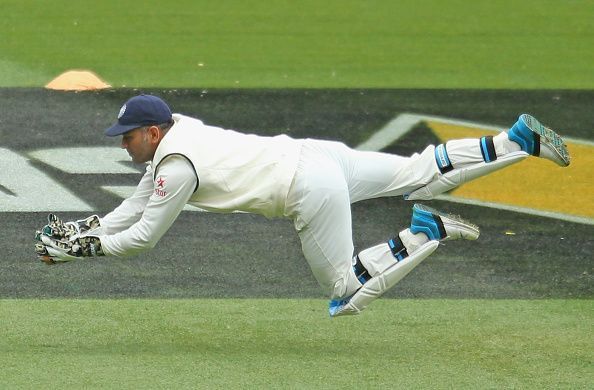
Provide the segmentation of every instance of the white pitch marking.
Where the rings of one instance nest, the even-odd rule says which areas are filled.
[[[526,214],[558,219],[581,224],[594,225],[594,219],[547,211],[504,204],[482,201],[447,195],[439,195],[434,199],[448,201],[456,203],[480,206]]]
[[[503,127],[437,116],[413,114],[414,113],[402,113],[388,123],[382,128],[375,133],[366,141],[357,146],[356,149],[370,151],[379,151],[393,143],[409,132],[422,121],[431,121],[454,125],[499,132],[507,130],[508,129]],[[585,217],[580,217],[571,215],[521,207],[468,199],[447,195],[440,195],[435,199],[499,209],[540,216],[582,224],[594,225],[594,219]],[[565,141],[590,146],[594,146],[594,142],[575,138],[563,137]]]
[[[116,147],[69,147],[65,148],[42,149],[34,151],[28,153],[30,157],[41,161],[65,172],[73,174],[118,174],[139,173],[139,170],[124,163],[131,160],[126,151]]]
[[[420,116],[412,114],[403,113],[398,116],[372,135],[368,140],[356,147],[358,150],[371,151],[378,151],[383,149],[406,134],[422,120]]]
[[[49,176],[31,165],[28,159],[8,149],[0,148],[0,183],[5,190],[0,192],[0,212],[12,212],[16,211],[23,212],[54,211],[92,211],[91,206],[77,197]]]

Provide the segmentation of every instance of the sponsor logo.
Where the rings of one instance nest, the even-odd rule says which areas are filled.
[[[121,108],[118,115],[118,119],[120,119],[124,114],[126,110],[126,104],[124,104]]]
[[[118,115],[118,119],[119,119],[124,116],[124,114],[126,111],[126,105],[124,104],[120,110],[119,114]]]
[[[436,148],[438,160],[438,165],[439,163],[440,168],[444,168],[448,166],[449,166],[449,160],[448,160],[446,152],[445,147],[442,143],[436,147]]]
[[[167,195],[167,191],[166,191],[163,189],[165,185],[165,181],[160,175],[155,181],[155,185],[156,185],[155,189],[155,193],[157,196],[164,197]]]

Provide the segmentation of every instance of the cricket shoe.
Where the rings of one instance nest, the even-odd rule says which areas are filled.
[[[413,205],[413,212],[410,229],[413,234],[424,233],[431,240],[442,241],[459,239],[474,240],[478,239],[480,232],[478,226],[466,221],[458,216],[441,212],[430,207],[419,204]]]
[[[523,151],[532,155],[550,160],[560,166],[565,167],[570,164],[570,156],[566,146],[562,138],[553,130],[544,126],[536,119],[530,115],[526,114],[522,114],[514,125],[508,132],[508,136],[510,140],[518,143]]]

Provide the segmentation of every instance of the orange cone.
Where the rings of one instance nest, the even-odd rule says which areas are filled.
[[[48,83],[45,88],[54,90],[73,91],[83,91],[104,89],[111,88],[111,86],[102,80],[93,72],[86,70],[71,70],[63,73]]]

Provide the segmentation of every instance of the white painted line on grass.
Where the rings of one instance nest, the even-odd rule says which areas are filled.
[[[517,206],[503,204],[470,199],[448,195],[439,195],[434,199],[453,202],[455,203],[486,207],[502,210],[550,218],[571,222],[592,225],[594,225],[594,219],[566,214],[547,211]]]
[[[138,169],[126,164],[130,159],[127,152],[121,148],[113,147],[67,147],[62,148],[42,149],[34,151],[28,153],[30,157],[41,161],[62,171],[73,174],[118,174],[139,173]]]

